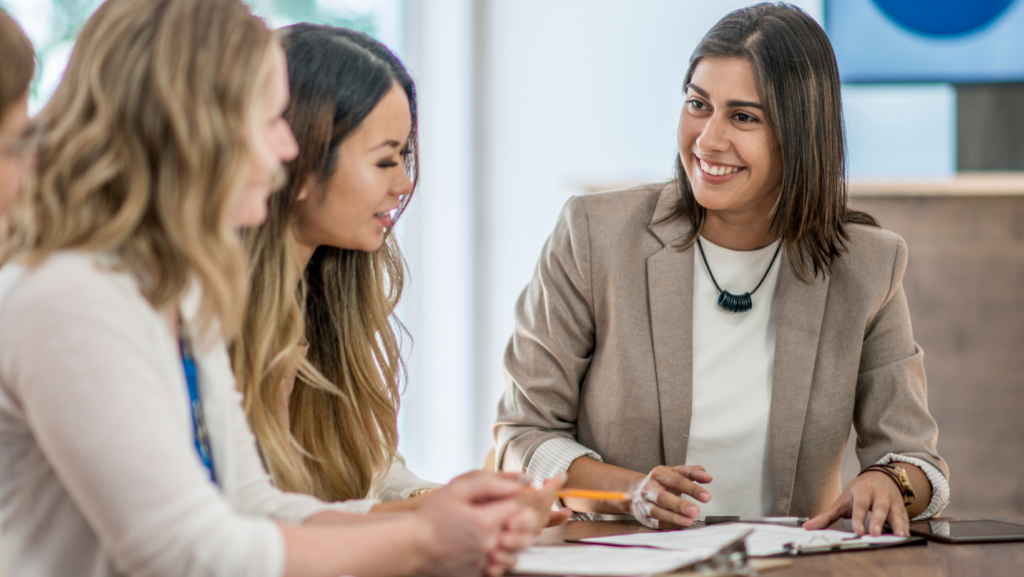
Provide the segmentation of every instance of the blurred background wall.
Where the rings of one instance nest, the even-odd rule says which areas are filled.
[[[724,15],[751,2],[716,0],[251,0],[254,9],[275,26],[308,20],[358,28],[378,37],[403,58],[417,80],[421,98],[422,184],[398,230],[413,274],[399,314],[413,337],[406,345],[410,369],[400,419],[401,449],[418,475],[442,481],[481,464],[491,444],[489,429],[502,388],[501,357],[511,332],[513,304],[527,282],[561,206],[573,194],[672,178],[677,118],[682,105],[682,80],[690,53],[704,32]],[[853,205],[871,212],[908,241],[911,257],[905,284],[919,342],[925,350],[932,410],[940,425],[939,447],[952,468],[953,499],[947,514],[1024,514],[1024,353],[1024,307],[1018,302],[1024,283],[1024,189],[1018,170],[1024,169],[1023,57],[1024,0],[928,2],[924,15],[977,4],[994,7],[975,19],[917,21],[901,12],[900,3],[877,0],[802,0],[795,2],[825,26],[838,52],[843,81]],[[100,3],[94,0],[0,0],[24,25],[40,50],[42,64],[31,105],[37,111],[57,84],[81,21]],[[847,479],[860,470],[850,454],[843,468]]]

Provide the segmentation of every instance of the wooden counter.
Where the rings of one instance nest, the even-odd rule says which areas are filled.
[[[1024,174],[1011,172],[1006,173],[994,172],[970,172],[958,174],[952,178],[930,179],[900,179],[856,180],[850,182],[849,193],[851,198],[866,197],[926,197],[930,198],[951,197],[1020,196],[1024,196]]]
[[[883,197],[887,198],[906,197],[973,197],[996,196],[1024,196],[1024,172],[963,172],[947,178],[856,179],[849,182],[849,198],[868,197]],[[583,193],[592,193],[622,189],[636,186],[647,183],[666,182],[666,178],[636,179],[578,180],[571,185]]]
[[[1024,516],[1024,196],[970,194],[963,190],[958,194],[870,196],[852,197],[850,205],[874,215],[884,228],[900,233],[908,245],[909,259],[903,283],[911,314],[915,339],[924,351],[930,411],[939,425],[938,450],[950,467],[951,503],[943,514],[951,516]],[[851,477],[851,454],[847,456],[846,478]]]

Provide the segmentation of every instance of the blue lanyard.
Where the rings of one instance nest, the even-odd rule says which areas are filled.
[[[179,342],[183,366],[188,388],[192,418],[195,447],[204,465],[208,470],[211,481],[217,483],[212,457],[211,447],[207,428],[205,422],[201,399],[198,386],[197,368],[192,352],[191,346],[186,336],[183,325],[179,322]]]

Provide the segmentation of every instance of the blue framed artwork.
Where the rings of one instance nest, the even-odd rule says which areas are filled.
[[[928,82],[975,83],[1024,81],[1024,0],[825,0],[825,27],[835,51],[842,81],[852,83]]]

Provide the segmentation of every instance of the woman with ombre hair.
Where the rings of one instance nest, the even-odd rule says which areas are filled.
[[[352,510],[365,510],[386,497],[408,497],[407,492],[439,487],[409,474],[397,452],[397,419],[402,362],[399,352],[399,325],[392,316],[403,289],[406,267],[389,225],[374,221],[377,212],[398,217],[411,198],[417,173],[416,94],[413,81],[397,58],[370,36],[343,28],[301,24],[282,29],[292,96],[286,116],[300,143],[300,155],[288,165],[288,185],[270,200],[268,219],[261,227],[244,232],[253,271],[244,329],[232,349],[234,366],[249,420],[276,486],[333,501],[349,500]],[[366,163],[348,137],[371,129],[396,114],[405,116],[392,133],[377,139],[396,143],[382,148]],[[358,239],[320,245],[319,238],[332,231]],[[370,190],[379,194],[381,206],[358,206]],[[373,225],[372,238],[363,239],[360,224]],[[366,222],[357,224],[343,212],[361,214]],[[350,182],[365,173],[376,178]]]
[[[424,481],[409,471],[397,449],[397,419],[402,362],[398,336],[401,324],[393,315],[404,288],[405,267],[393,227],[411,199],[417,178],[417,103],[415,85],[399,59],[382,44],[362,33],[342,28],[301,24],[283,29],[292,98],[286,114],[300,144],[300,155],[288,164],[289,180],[283,191],[271,198],[268,221],[244,235],[254,271],[244,329],[232,347],[233,364],[248,416],[269,471],[279,487],[337,502],[355,512],[418,509],[440,485]],[[555,480],[526,500],[538,513],[537,531],[550,521],[561,522],[568,515],[549,511],[560,480]]]
[[[18,576],[112,575],[464,575],[495,574],[514,562],[514,551],[527,545],[533,514],[517,503],[524,490],[514,477],[477,473],[456,480],[416,513],[371,518],[346,514],[337,506],[275,489],[264,471],[237,394],[224,342],[236,334],[245,310],[247,264],[236,229],[264,220],[268,195],[282,182],[281,164],[295,158],[298,146],[282,115],[289,100],[285,57],[274,35],[238,0],[107,0],[86,23],[62,81],[39,120],[45,132],[39,154],[38,174],[17,207],[0,268],[0,513],[10,571]]]

